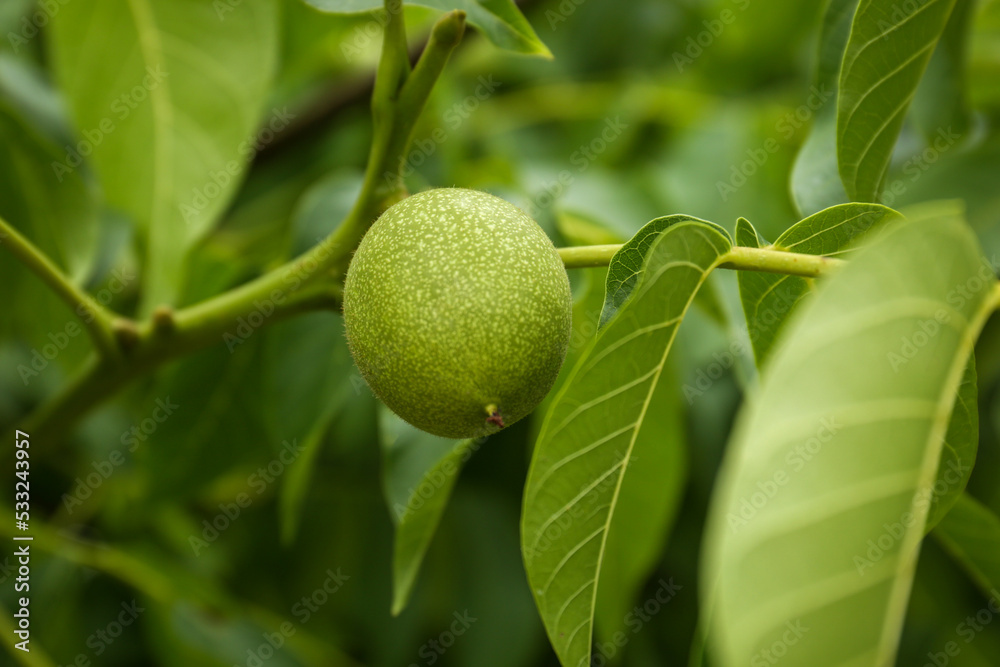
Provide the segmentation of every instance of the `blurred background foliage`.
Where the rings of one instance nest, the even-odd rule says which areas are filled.
[[[390,615],[393,524],[380,479],[379,408],[350,363],[338,314],[316,312],[257,331],[231,351],[221,343],[142,378],[83,422],[63,448],[33,457],[32,494],[37,546],[31,581],[37,664],[73,664],[82,655],[96,665],[251,665],[263,657],[268,665],[493,666],[555,664],[527,587],[518,546],[517,521],[531,443],[539,425],[527,419],[480,446],[464,468],[407,607],[397,618]],[[682,212],[732,227],[745,215],[770,240],[800,217],[790,192],[789,173],[813,118],[809,106],[823,4],[790,0],[533,0],[519,3],[553,60],[501,52],[474,30],[456,52],[419,123],[407,178],[411,192],[436,185],[487,189],[529,210],[558,244],[621,242],[655,216]],[[326,236],[349,208],[359,188],[370,136],[368,101],[380,37],[370,15],[323,15],[298,0],[280,1],[280,58],[264,121],[278,108],[295,118],[258,152],[233,203],[185,259],[178,306],[196,302],[274,267]],[[73,136],[64,101],[52,81],[46,28],[23,43],[0,42],[0,212],[86,286],[121,312],[135,312],[140,298],[134,222],[106,204],[93,169],[80,168],[52,195],[50,166]],[[625,665],[686,665],[697,619],[696,566],[707,500],[735,410],[755,379],[733,275],[713,277],[714,295],[683,324],[673,371],[675,387],[692,387],[714,363],[722,374],[701,394],[675,395],[688,482],[671,534],[654,535],[647,591],[636,591],[637,605],[670,577],[681,589],[613,661]],[[890,176],[907,184],[893,207],[938,198],[961,199],[989,257],[1000,249],[1000,1],[958,2],[967,6],[969,39],[958,51],[957,99],[925,94],[903,132]],[[86,336],[73,336],[43,371],[23,382],[18,370],[74,319],[68,309],[6,255],[0,259],[0,423],[12,424],[69,378],[90,350]],[[921,664],[986,602],[932,541],[924,546],[898,665]],[[982,444],[970,492],[1000,512],[1000,350],[996,331],[986,331],[977,350]],[[572,272],[577,307],[571,357],[593,333],[603,292],[602,269]],[[1000,665],[1000,624],[993,623],[951,665]],[[919,121],[946,112],[960,139],[932,160],[914,163],[934,138]],[[21,34],[37,6],[29,0],[0,3],[0,35]],[[420,44],[436,12],[407,8],[411,44]],[[134,599],[143,612],[110,643],[100,637]],[[741,164],[772,140],[777,148],[729,193]],[[14,603],[8,560],[2,562],[0,601],[8,611]],[[454,620],[466,613],[476,620],[442,653]],[[284,622],[294,630],[274,652],[265,647]],[[942,48],[930,70],[951,71]],[[87,476],[102,475],[86,499]]]

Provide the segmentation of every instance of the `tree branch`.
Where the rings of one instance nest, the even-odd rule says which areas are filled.
[[[430,39],[415,68],[410,73],[400,0],[386,0],[387,26],[372,102],[375,131],[363,185],[353,208],[330,236],[296,259],[252,281],[210,299],[177,311],[158,307],[147,322],[136,323],[100,310],[102,325],[108,326],[110,343],[123,354],[123,364],[111,364],[101,357],[90,360],[71,383],[28,417],[26,428],[42,445],[58,441],[73,422],[134,379],[171,360],[210,345],[225,342],[232,350],[246,339],[239,326],[257,312],[262,326],[303,311],[340,308],[343,280],[354,249],[372,223],[385,209],[406,196],[401,171],[414,127],[436,81],[464,31],[465,13],[457,10],[444,15],[433,27]]]
[[[0,217],[0,245],[5,247],[59,296],[79,318],[103,357],[117,358],[120,352],[113,329],[116,316],[99,304],[85,292],[74,285],[52,260],[4,220]]]

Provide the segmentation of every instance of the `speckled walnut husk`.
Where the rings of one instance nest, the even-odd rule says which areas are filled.
[[[530,413],[552,386],[563,362],[571,332],[571,296],[568,278],[559,255],[541,228],[519,208],[490,194],[466,189],[436,189],[413,195],[388,209],[365,235],[349,267],[344,292],[344,313],[348,340],[355,362],[375,394],[391,409],[414,426],[433,434],[450,438],[471,438],[490,434]]]

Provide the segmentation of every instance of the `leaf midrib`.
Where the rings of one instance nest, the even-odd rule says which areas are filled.
[[[605,553],[608,533],[632,451],[641,428],[649,405],[666,361],[680,326],[679,322],[671,333],[649,390],[646,395],[637,421],[638,425],[634,430],[625,454],[622,467],[612,495],[611,503],[604,526],[593,579],[594,583],[591,602],[589,608],[589,614],[586,620],[588,645],[593,639],[593,622],[597,599],[598,583]],[[697,294],[714,269],[724,261],[725,253],[718,253],[716,259],[705,269],[680,312],[685,313],[689,310]],[[678,227],[698,223],[678,223]],[[706,237],[710,244],[715,248],[715,243]]]
[[[150,217],[150,229],[149,236],[156,238],[159,225],[164,224],[163,216],[168,207],[173,189],[172,156],[168,134],[173,124],[171,106],[170,83],[164,79],[149,89],[153,117],[153,161],[156,166],[153,173],[153,187]],[[154,67],[159,63],[165,64],[164,50],[158,34],[158,30],[150,0],[128,0],[130,12],[135,27],[142,60],[147,68]]]
[[[1000,284],[994,283],[991,293],[985,296],[962,334],[950,369],[937,401],[937,411],[929,431],[917,489],[930,488],[936,478],[937,468],[955,397],[962,382],[967,361],[973,350],[975,342],[987,319],[1000,303]],[[896,574],[892,587],[880,637],[876,664],[887,664],[896,654],[896,642],[904,617],[904,613],[912,583],[912,576],[903,576],[905,572],[915,570],[917,559],[917,548],[923,537],[923,527],[929,514],[930,504],[923,504],[914,511],[919,530],[907,529],[900,548],[900,557],[896,561]]]

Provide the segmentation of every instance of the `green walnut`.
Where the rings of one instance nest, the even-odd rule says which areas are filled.
[[[359,245],[347,273],[343,302],[347,338],[354,360],[374,393],[394,412],[414,426],[435,435],[450,438],[472,438],[491,434],[529,414],[551,388],[562,366],[571,332],[571,297],[569,281],[559,254],[541,228],[519,208],[490,194],[466,189],[433,189],[409,197],[389,208],[373,225]]]

